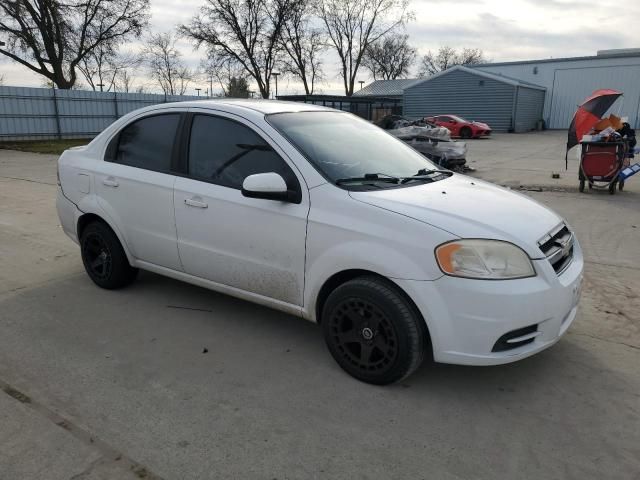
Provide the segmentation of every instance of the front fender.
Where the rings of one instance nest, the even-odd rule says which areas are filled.
[[[358,241],[352,241],[336,245],[324,251],[307,266],[304,305],[305,317],[316,322],[316,305],[321,289],[328,280],[337,274],[350,270],[361,270],[370,272],[389,279],[393,281],[397,279],[414,280],[434,280],[441,277],[442,273],[438,269],[437,273],[421,265],[416,265],[416,260],[405,254],[388,246],[376,242]],[[425,257],[425,264],[429,261]]]

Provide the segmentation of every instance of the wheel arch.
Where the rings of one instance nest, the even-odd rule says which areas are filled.
[[[364,269],[347,269],[336,273],[330,276],[323,284],[316,297],[314,308],[316,323],[321,324],[322,318],[322,310],[330,293],[340,286],[349,281],[363,276],[374,277],[392,286],[407,302],[414,311],[417,316],[424,322],[425,332],[428,348],[431,349],[431,338],[430,329],[427,320],[409,294],[399,285],[391,279],[378,273]]]
[[[120,232],[106,219],[98,214],[90,212],[81,214],[77,221],[76,229],[78,241],[80,241],[84,229],[92,222],[100,222],[104,224],[112,230],[118,239],[126,255],[130,265],[134,265],[134,259],[130,252],[127,244]]]

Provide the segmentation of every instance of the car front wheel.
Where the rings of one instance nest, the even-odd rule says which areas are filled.
[[[124,250],[119,240],[110,227],[101,222],[92,222],[84,228],[80,238],[81,254],[85,269],[90,278],[99,286],[106,289],[118,289],[130,284],[136,278],[138,270],[130,266]]]
[[[463,139],[470,139],[472,136],[472,132],[471,128],[467,127],[463,127],[460,131],[460,137]]]
[[[375,277],[361,277],[347,282],[340,286],[330,294],[324,306],[321,319],[325,340],[331,354],[336,361],[347,373],[364,382],[382,385],[400,381],[415,371],[421,364],[428,346],[428,341],[424,321],[414,307],[391,282]]]

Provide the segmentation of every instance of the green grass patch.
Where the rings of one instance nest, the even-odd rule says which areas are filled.
[[[16,141],[0,142],[0,149],[14,150],[28,152],[48,154],[60,154],[65,150],[72,147],[85,145],[89,143],[91,139],[68,139],[66,140],[45,140],[23,141]]]

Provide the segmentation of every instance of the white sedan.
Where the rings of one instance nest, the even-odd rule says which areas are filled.
[[[439,362],[473,365],[501,364],[525,358],[554,344],[566,331],[576,315],[584,261],[579,244],[567,223],[552,211],[523,195],[439,168],[403,142],[352,114],[299,103],[241,100],[219,100],[157,105],[132,112],[109,126],[87,146],[68,150],[59,158],[57,207],[63,230],[79,244],[86,272],[98,286],[110,289],[125,287],[144,269],[294,314],[320,324],[331,355],[345,371],[363,381],[385,385],[409,376],[427,356]]]

